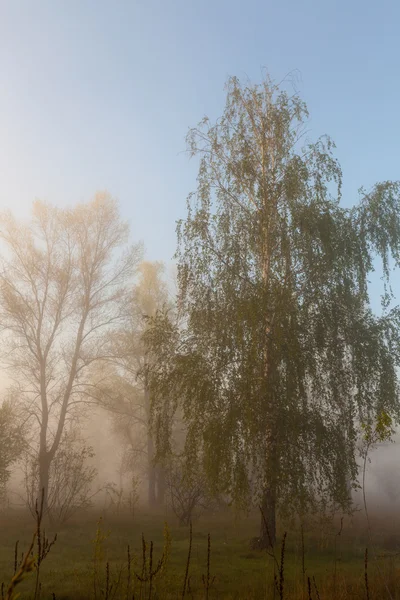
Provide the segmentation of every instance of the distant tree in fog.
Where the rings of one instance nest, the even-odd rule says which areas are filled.
[[[25,433],[24,428],[19,419],[13,401],[5,400],[0,407],[0,501],[4,503],[6,496],[6,487],[12,472],[12,468],[19,459],[25,446]]]
[[[228,494],[243,507],[252,499],[261,504],[265,518],[261,520],[259,545],[264,547],[275,538],[277,511],[304,511],[330,505],[349,509],[348,480],[357,480],[356,443],[360,422],[371,422],[381,410],[398,420],[399,309],[389,310],[389,260],[400,266],[400,183],[388,181],[375,185],[369,193],[361,190],[359,202],[352,208],[341,207],[342,171],[333,154],[334,144],[326,136],[315,143],[303,141],[309,112],[297,94],[290,95],[267,78],[261,85],[242,85],[235,77],[228,81],[226,106],[221,118],[212,124],[206,117],[188,136],[189,152],[200,160],[197,191],[188,197],[187,218],[178,225],[178,302],[184,325],[179,327],[165,314],[158,313],[147,333],[147,342],[157,360],[149,373],[155,423],[162,423],[165,406],[162,398],[169,397],[182,412],[187,429],[185,451],[187,467],[203,462],[212,489]],[[367,282],[377,256],[382,260],[385,286],[383,317],[372,314]],[[160,452],[168,453],[168,422],[162,448]]]
[[[162,262],[143,261],[138,268],[138,277],[130,296],[129,312],[126,321],[121,329],[114,334],[115,369],[112,373],[107,387],[103,387],[104,393],[101,400],[104,406],[113,412],[114,429],[128,450],[131,458],[133,472],[143,469],[148,483],[148,502],[150,506],[163,503],[165,488],[164,470],[160,464],[155,464],[155,446],[150,424],[150,393],[147,380],[146,367],[152,363],[152,357],[143,341],[143,335],[147,327],[147,318],[155,316],[156,312],[171,305],[164,275],[165,268]]]
[[[128,247],[128,225],[120,220],[116,202],[106,193],[98,193],[91,202],[68,209],[61,209],[39,202],[34,203],[31,221],[27,224],[18,221],[10,213],[2,214],[0,222],[0,241],[2,248],[0,275],[0,321],[3,335],[1,339],[1,357],[15,383],[15,388],[35,431],[39,489],[45,488],[45,504],[49,485],[49,475],[67,423],[76,416],[77,409],[91,399],[93,386],[89,374],[93,366],[112,357],[111,333],[121,324],[126,315],[127,289],[141,255],[141,246]]]

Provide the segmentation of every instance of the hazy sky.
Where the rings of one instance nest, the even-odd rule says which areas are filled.
[[[248,76],[255,81],[260,80],[263,67],[267,67],[272,77],[279,80],[295,68],[302,73],[298,88],[310,107],[310,137],[327,132],[335,139],[345,178],[345,203],[350,204],[357,200],[357,190],[362,184],[368,188],[376,180],[400,178],[399,57],[398,24],[400,20],[399,2],[336,1],[188,0],[101,1],[97,0],[0,0],[0,204],[25,214],[35,196],[61,205],[89,199],[97,189],[107,189],[120,200],[123,214],[131,222],[134,239],[144,239],[148,258],[170,260],[175,249],[175,220],[185,215],[185,196],[195,187],[196,167],[184,156],[186,130],[205,115],[216,117],[221,113],[224,101],[224,84],[228,75]]]

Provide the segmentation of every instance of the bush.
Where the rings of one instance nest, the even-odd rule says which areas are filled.
[[[89,508],[93,497],[97,492],[92,493],[92,485],[97,473],[97,469],[86,462],[94,457],[93,449],[84,442],[77,431],[73,429],[64,434],[57,452],[51,464],[48,495],[48,512],[51,520],[61,524],[67,521],[77,510]],[[33,513],[39,485],[39,468],[37,457],[30,457],[27,462],[25,474],[25,481],[28,505],[32,513]]]
[[[134,474],[130,478],[127,488],[122,485],[118,486],[113,482],[108,484],[105,488],[107,499],[106,512],[110,511],[114,514],[129,513],[133,519],[139,498],[138,488],[140,483],[138,479]]]
[[[170,460],[166,470],[166,481],[169,499],[172,510],[179,521],[180,525],[189,525],[189,523],[200,515],[202,511],[210,509],[213,505],[213,501],[208,491],[205,477],[201,470],[198,470],[189,474],[185,470],[182,460],[178,458],[174,458]]]

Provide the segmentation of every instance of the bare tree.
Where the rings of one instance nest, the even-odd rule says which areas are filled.
[[[128,247],[128,225],[120,219],[117,204],[108,193],[98,193],[91,202],[79,205],[72,209],[61,209],[38,202],[34,202],[32,218],[29,224],[20,223],[10,213],[2,214],[0,224],[0,239],[3,244],[3,254],[0,272],[0,321],[3,335],[1,348],[3,364],[9,369],[24,405],[25,412],[37,425],[37,456],[39,472],[39,487],[45,489],[44,503],[47,507],[50,466],[57,452],[66,424],[75,415],[78,407],[92,400],[94,384],[89,375],[95,364],[112,359],[111,332],[119,327],[125,316],[128,285],[143,252],[140,245]]]
[[[166,479],[170,505],[175,515],[179,519],[179,524],[187,526],[194,518],[199,516],[202,511],[208,510],[216,504],[209,491],[207,485],[206,477],[201,468],[190,474],[186,473],[184,463],[179,456],[170,456],[166,473]]]

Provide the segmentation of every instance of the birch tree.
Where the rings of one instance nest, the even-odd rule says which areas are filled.
[[[360,422],[371,422],[381,410],[398,420],[399,309],[391,308],[390,267],[399,265],[400,219],[400,183],[388,181],[375,185],[369,193],[361,189],[358,201],[349,209],[341,205],[342,171],[333,153],[335,144],[326,136],[311,143],[304,138],[308,115],[305,103],[296,95],[290,95],[266,78],[262,85],[243,85],[235,77],[228,81],[225,111],[215,123],[206,118],[188,134],[189,154],[200,159],[197,190],[187,198],[187,218],[178,224],[178,254],[179,307],[185,326],[178,328],[161,312],[154,320],[147,339],[159,361],[150,376],[153,395],[153,422],[160,430],[164,407],[157,399],[168,396],[182,409],[188,430],[185,451],[189,467],[201,459],[214,490],[226,493],[243,506],[251,499],[263,507],[258,544],[263,548],[276,539],[276,513],[309,510],[332,505],[349,510],[348,480],[357,481],[356,443]],[[383,312],[378,317],[370,307],[368,279],[377,258],[381,258],[385,285],[382,291]],[[168,434],[162,440],[161,452],[168,452]]]
[[[68,209],[61,209],[38,202],[34,202],[31,222],[27,223],[20,222],[9,213],[1,215],[0,236],[2,244],[2,260],[0,274],[0,322],[2,330],[1,346],[3,365],[8,368],[20,398],[37,434],[36,452],[39,470],[39,490],[44,489],[46,506],[50,466],[55,457],[67,423],[92,394],[89,372],[97,364],[110,359],[112,352],[110,337],[113,330],[119,327],[126,315],[127,288],[141,255],[141,245],[128,247],[128,225],[120,219],[116,202],[106,193],[98,193],[91,202]]]

